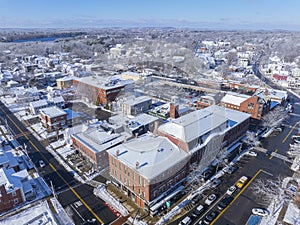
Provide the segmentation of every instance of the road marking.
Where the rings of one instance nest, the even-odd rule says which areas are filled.
[[[54,172],[57,172],[56,168],[50,163],[49,164],[50,166]]]
[[[289,132],[283,140],[282,143],[284,143],[291,134],[292,132],[296,127],[299,123],[300,121],[299,121],[297,122],[296,122]]]
[[[49,162],[42,153],[40,153],[43,158],[49,163],[50,166],[53,170],[62,180],[68,187],[73,193],[83,204],[92,214],[101,224],[105,224],[104,223],[101,219],[90,207],[81,197],[68,183],[56,169],[54,166],[51,166],[51,162],[50,164]],[[36,150],[39,152],[41,151],[35,146],[35,145],[20,128],[9,116],[10,115],[6,115],[20,132],[23,133],[26,138],[34,148]],[[1,109],[4,114],[5,113],[2,108],[1,106]]]
[[[262,170],[262,172],[268,175],[273,176],[275,176],[273,174],[264,170]]]
[[[270,157],[269,156],[269,160],[271,160],[273,158],[274,154],[272,153]],[[279,152],[278,151],[278,149],[277,149],[273,152],[275,153]]]
[[[225,208],[221,211],[219,215],[211,222],[211,225],[213,225],[226,211],[235,201],[244,191],[253,181],[262,171],[260,168],[256,173],[249,181],[240,191],[234,198],[232,202]]]

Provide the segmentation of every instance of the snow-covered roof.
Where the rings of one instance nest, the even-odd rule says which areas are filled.
[[[85,131],[81,133],[73,134],[73,136],[83,144],[87,146],[96,153],[106,150],[124,141],[125,137],[120,134],[116,134],[114,133],[112,134],[103,130],[102,128],[90,128]]]
[[[130,80],[122,80],[118,78],[114,78],[106,79],[102,77],[98,76],[90,76],[86,77],[83,77],[78,79],[79,82],[87,84],[91,86],[105,90],[108,90],[120,87],[123,87],[127,85],[135,83],[133,82],[135,81],[128,79]]]
[[[124,143],[109,150],[108,149],[108,153],[118,158],[118,159],[129,167],[130,167],[145,178],[150,180],[160,175],[165,171],[174,166],[177,165],[180,165],[180,162],[184,162],[182,165],[184,166],[186,161],[188,157],[188,153],[179,148],[165,137],[148,135],[144,135],[139,138],[131,140],[133,141]],[[175,173],[183,168],[178,166],[177,171],[171,171]]]
[[[158,129],[160,132],[169,134],[170,135],[185,142],[189,142],[197,138],[219,126],[227,122],[227,118],[222,115],[215,114],[215,113],[210,111],[206,108],[204,109],[195,111],[173,120],[160,126]]]
[[[154,122],[158,120],[158,118],[150,115],[148,114],[142,113],[144,114],[140,114],[135,117],[129,121],[129,123],[132,122],[136,122],[140,125],[146,125]]]
[[[227,93],[221,100],[221,102],[230,104],[238,106],[240,106],[240,104],[249,98],[250,98],[250,96],[242,94],[232,93]]]
[[[71,76],[65,76],[65,77],[57,79],[56,81],[60,81],[60,82],[64,81],[68,81],[77,80],[78,78],[79,77]]]
[[[67,113],[63,110],[55,106],[51,107],[49,107],[41,109],[40,112],[41,113],[50,117],[50,118],[66,115]]]
[[[3,150],[1,148],[0,151],[0,165],[2,165],[10,162],[9,161],[9,160],[7,156]]]
[[[64,100],[62,96],[60,96],[52,98],[53,103],[56,104],[54,103],[59,103],[64,102]]]
[[[287,91],[285,91],[274,89],[267,89],[268,96],[271,98],[280,99],[286,99],[288,96]],[[258,90],[256,94],[258,96],[262,98],[266,97],[265,92],[266,94],[266,90]]]
[[[125,100],[125,104],[132,106],[134,106],[147,101],[151,101],[152,99],[150,97],[146,96],[140,96],[135,98],[129,99],[126,101]]]
[[[226,118],[231,121],[234,121],[235,123],[235,125],[237,125],[241,123],[251,117],[251,115],[250,114],[241,112],[236,110],[230,109],[216,105],[212,105],[206,108],[206,109],[212,112],[217,115],[222,116]]]
[[[48,102],[45,100],[40,100],[36,101],[30,102],[31,107],[36,108],[43,107],[48,105]]]
[[[12,191],[16,189],[17,188],[21,188],[22,186],[22,182],[21,184],[20,178],[16,177],[15,177],[12,175],[16,172],[11,168],[7,169],[5,168],[1,168],[0,171],[0,186],[2,186],[4,185],[7,191]]]

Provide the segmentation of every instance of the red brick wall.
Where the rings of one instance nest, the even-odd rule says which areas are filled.
[[[16,196],[13,196],[12,193],[7,194],[4,186],[1,186],[0,189],[2,197],[1,195],[0,200],[0,213],[7,211],[22,203],[23,203],[23,201],[21,191],[22,190],[18,189],[14,192],[16,192]],[[15,204],[14,201],[14,199],[18,199],[18,203]]]

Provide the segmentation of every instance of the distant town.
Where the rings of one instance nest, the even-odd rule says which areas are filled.
[[[155,224],[212,224],[219,225],[250,224],[278,224],[293,225],[300,224],[300,109],[299,105],[300,91],[300,34],[296,32],[278,31],[215,31],[167,28],[99,29],[68,30],[60,29],[31,29],[0,30],[0,142],[0,224],[134,224],[138,225]]]

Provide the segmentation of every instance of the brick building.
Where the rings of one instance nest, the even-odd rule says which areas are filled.
[[[12,168],[8,169],[4,168],[1,168],[0,171],[0,213],[10,210],[26,201],[24,192],[23,191],[22,183],[19,178],[14,176],[15,172]]]
[[[76,94],[81,97],[88,100],[96,105],[102,104],[103,105],[107,105],[111,102],[115,100],[117,96],[119,96],[124,93],[132,91],[134,82],[133,80],[122,80],[116,77],[113,77],[109,79],[105,79],[101,77],[97,76],[91,76],[87,77],[79,78],[77,80],[73,80],[73,85],[76,90]]]
[[[63,127],[67,126],[67,113],[63,110],[55,106],[46,108],[40,110],[40,120],[42,124],[46,129],[47,127],[48,132],[50,132],[61,129]]]
[[[138,205],[142,208],[148,210],[150,209],[150,205],[162,196],[175,190],[185,179],[188,173],[188,168],[189,155],[184,151],[179,148],[165,137],[154,136],[150,135],[145,135],[137,139],[124,143],[109,150],[108,151],[110,170],[110,174],[121,190],[125,193]]]
[[[260,120],[264,114],[268,111],[268,102],[264,101],[265,100],[261,98],[256,95],[250,96],[248,95],[231,92],[225,95],[221,100],[220,105],[224,107],[242,112],[249,113],[253,119],[255,119]]]

